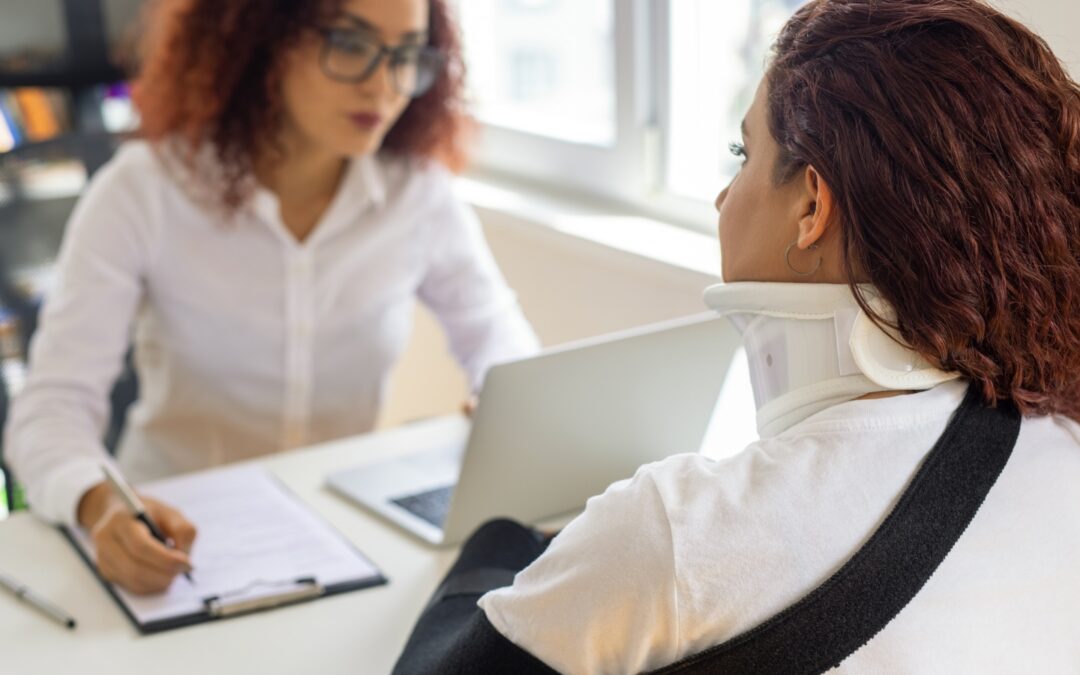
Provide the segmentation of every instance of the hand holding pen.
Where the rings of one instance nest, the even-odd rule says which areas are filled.
[[[140,499],[112,467],[103,467],[105,481],[91,489],[82,499],[79,506],[79,522],[89,530],[95,545],[99,572],[106,579],[138,594],[150,594],[165,591],[178,574],[188,574],[192,567],[188,554],[195,538],[195,528],[181,513],[166,504],[150,498]]]

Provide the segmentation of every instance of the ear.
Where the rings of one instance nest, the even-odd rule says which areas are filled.
[[[805,197],[805,206],[798,222],[797,248],[804,250],[815,244],[820,240],[835,221],[834,217],[836,206],[832,192],[820,175],[812,166],[808,166],[805,171],[804,179]]]

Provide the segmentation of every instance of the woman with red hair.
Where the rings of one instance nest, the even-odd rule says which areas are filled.
[[[138,593],[160,591],[191,564],[186,554],[196,533],[185,518],[169,506],[147,498],[148,511],[178,548],[166,548],[125,512],[101,479],[106,456],[100,437],[110,388],[132,336],[141,390],[120,446],[119,461],[131,479],[188,471],[371,430],[390,370],[408,338],[415,299],[423,301],[444,325],[453,352],[476,388],[490,364],[534,353],[537,341],[494,263],[474,215],[453,195],[449,171],[463,164],[463,73],[459,43],[445,0],[159,0],[154,7],[135,95],[142,118],[142,140],[127,144],[94,179],[70,220],[59,264],[59,284],[48,296],[32,350],[30,378],[13,410],[6,443],[8,461],[27,489],[31,507],[46,518],[91,529],[102,575]]]
[[[552,539],[503,520],[476,533],[421,618],[394,672],[633,673],[865,673],[1066,673],[1080,665],[1080,498],[1080,88],[1038,36],[979,0],[811,0],[787,23],[734,151],[744,162],[717,200],[724,285],[707,290],[706,301],[743,332],[762,439],[720,461],[688,454],[650,465],[589,501],[583,514]]]

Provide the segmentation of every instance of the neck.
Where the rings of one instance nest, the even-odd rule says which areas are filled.
[[[256,163],[255,174],[260,183],[275,194],[282,203],[308,203],[332,197],[345,168],[345,159],[340,156],[324,151],[301,139],[295,134],[285,132],[279,140],[280,150],[266,150]]]
[[[275,149],[264,151],[255,164],[255,175],[259,182],[277,197],[281,220],[299,241],[303,241],[313,230],[332,200],[344,173],[346,162],[345,158],[323,150],[306,141],[297,133],[283,131]]]

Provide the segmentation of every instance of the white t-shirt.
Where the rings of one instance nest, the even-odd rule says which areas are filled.
[[[262,188],[233,223],[198,205],[197,194],[143,142],[128,143],[95,177],[71,217],[60,254],[57,283],[48,295],[32,348],[29,381],[14,404],[6,438],[6,453],[36,512],[51,520],[73,522],[78,497],[101,479],[102,435],[108,409],[107,395],[133,338],[140,388],[140,399],[132,410],[118,456],[130,479],[138,480],[211,466],[368,431],[373,427],[391,367],[408,341],[416,298],[431,308],[446,330],[450,347],[476,388],[491,364],[535,353],[539,344],[490,254],[477,219],[453,194],[451,176],[435,164],[379,155],[352,158],[334,199],[311,234],[301,243],[285,228],[275,195]]]
[[[920,393],[884,399],[853,401],[824,410],[773,438],[756,442],[729,459],[718,461],[686,454],[647,466],[588,502],[585,512],[556,537],[546,554],[517,576],[513,586],[487,593],[479,602],[491,622],[506,637],[563,673],[633,673],[666,665],[734,637],[792,605],[836,571],[875,531],[944,429],[967,386],[957,380]],[[839,673],[1080,673],[1080,425],[1065,418],[1025,418],[1012,458],[967,531],[921,592],[880,634],[841,665]]]

